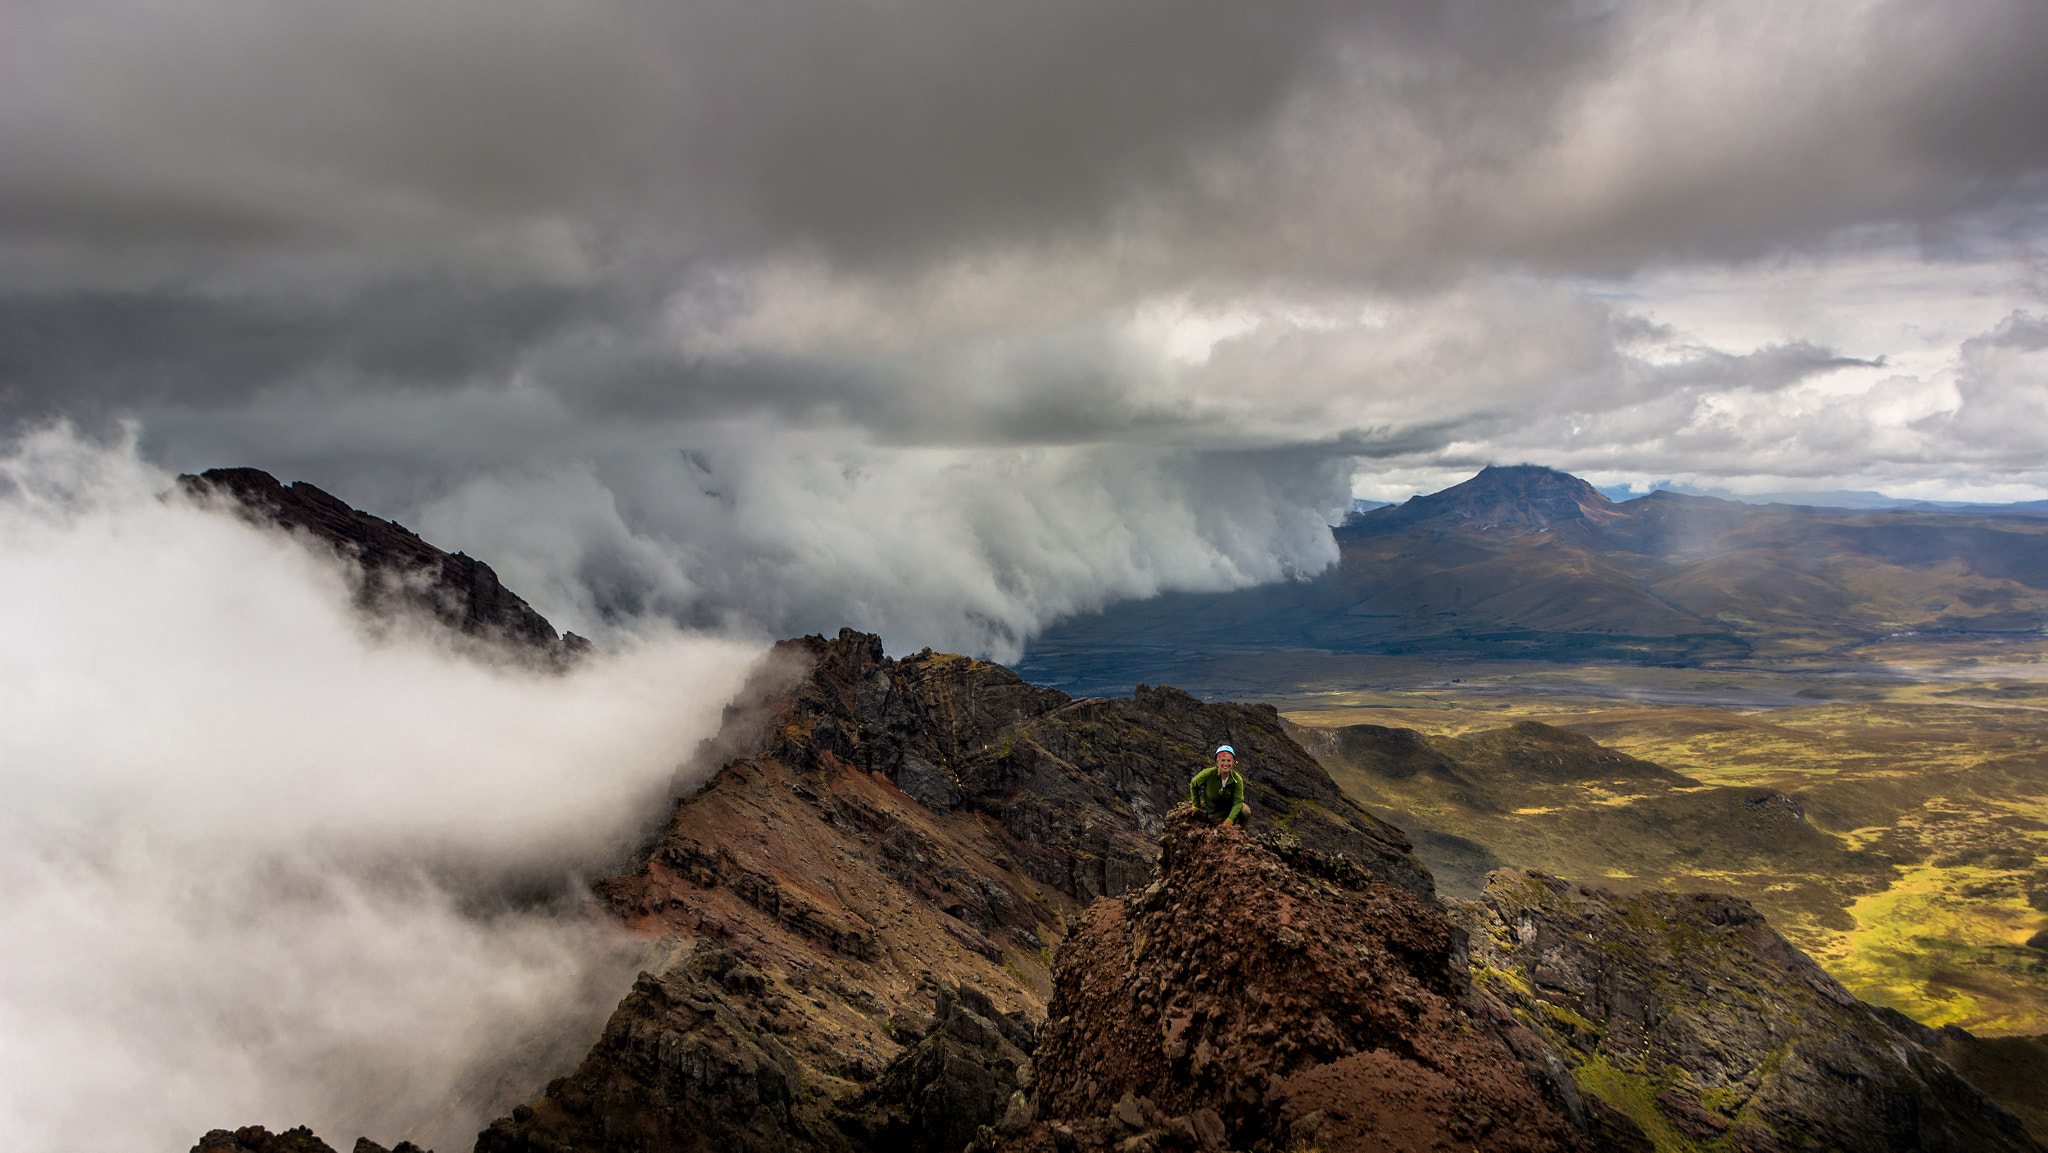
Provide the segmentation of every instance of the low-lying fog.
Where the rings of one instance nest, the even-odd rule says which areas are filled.
[[[713,727],[759,645],[652,630],[561,677],[487,666],[451,653],[431,627],[372,634],[352,610],[343,566],[285,536],[168,495],[173,480],[124,446],[95,446],[54,430],[15,444],[0,468],[0,1054],[0,1130],[10,1148],[48,1150],[184,1150],[210,1127],[308,1125],[343,1149],[360,1134],[389,1145],[407,1134],[444,1152],[467,1149],[483,1118],[473,1104],[449,1109],[506,1051],[607,1011],[629,978],[634,944],[583,908],[578,875],[611,863],[661,815],[678,766]]]

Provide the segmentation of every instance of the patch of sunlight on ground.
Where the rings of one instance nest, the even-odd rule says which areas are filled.
[[[1859,997],[1897,1009],[1931,1026],[1959,1022],[1981,1035],[2039,1032],[2048,1015],[2048,955],[2023,945],[2032,934],[2048,928],[2048,915],[2029,907],[2025,896],[2027,872],[1929,865],[1912,868],[1886,891],[1861,898],[1848,908],[1858,925],[1820,958],[1829,972]]]

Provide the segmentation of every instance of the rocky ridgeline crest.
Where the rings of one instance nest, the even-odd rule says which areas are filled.
[[[400,525],[357,509],[304,480],[287,486],[262,469],[222,468],[177,478],[183,491],[201,499],[229,499],[238,513],[255,522],[298,532],[358,565],[357,606],[374,613],[423,612],[464,638],[489,645],[497,654],[562,668],[590,650],[590,642],[574,633],[558,634],[548,620],[505,586],[487,563],[460,553],[448,554]]]
[[[1709,895],[1616,895],[1519,870],[1497,870],[1477,902],[1443,904],[1399,833],[1350,804],[1268,708],[1207,704],[1167,688],[1120,700],[1072,700],[983,661],[927,652],[892,661],[874,637],[847,631],[778,645],[704,754],[721,769],[677,810],[640,868],[597,887],[627,926],[659,942],[583,1062],[478,1136],[478,1153],[769,1151],[1078,1153],[1383,1148],[1482,1150],[2040,1150],[2017,1121],[1936,1055],[1954,1039],[1856,1001],[1738,899]],[[1207,748],[1227,739],[1252,767],[1253,832],[1210,827],[1175,807]],[[211,1132],[200,1153],[323,1153],[312,1133]]]
[[[212,1130],[192,1149],[191,1153],[339,1153],[304,1126],[273,1134],[261,1126],[250,1126],[235,1130]],[[359,1138],[349,1153],[427,1153],[411,1141],[401,1141],[389,1149],[365,1138]]]
[[[893,661],[875,636],[846,632],[782,643],[733,706],[708,756],[724,766],[678,810],[640,870],[600,883],[597,891],[636,930],[670,935],[676,960],[642,976],[582,1066],[483,1135],[485,1153],[572,1149],[897,1149],[955,1153],[1027,1087],[1055,946],[1088,902],[1138,889],[1152,879],[1164,821],[1214,744],[1231,741],[1258,770],[1248,794],[1287,853],[1335,861],[1427,902],[1432,882],[1399,833],[1348,801],[1267,708],[1202,703],[1172,689],[1143,689],[1131,699],[1076,701],[990,663],[928,651]]]

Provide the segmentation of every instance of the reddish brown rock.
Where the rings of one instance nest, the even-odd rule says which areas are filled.
[[[1162,823],[1215,743],[1232,742],[1251,771],[1251,800],[1279,849],[1392,880],[1417,908],[1431,884],[1399,833],[1345,799],[1318,764],[1288,738],[1271,708],[1202,703],[1171,689],[1146,689],[1132,699],[1075,701],[991,663],[927,652],[892,661],[874,636],[850,632],[784,643],[731,710],[705,757],[724,766],[678,809],[641,867],[596,888],[635,931],[675,939],[677,961],[643,977],[582,1066],[484,1136],[488,1153],[570,1148],[662,1151],[731,1148],[956,1150],[982,1126],[1000,1122],[1019,1088],[1051,985],[1052,952],[1088,899],[1141,887],[1152,877]]]
[[[1035,1062],[1037,1123],[1017,1134],[985,1133],[987,1148],[1007,1150],[1127,1149],[1136,1138],[1152,1149],[1252,1149],[1578,1150],[1589,1146],[1503,1041],[1467,1011],[1459,932],[1429,903],[1336,861],[1322,862],[1299,852],[1292,864],[1232,827],[1213,828],[1185,813],[1167,821],[1161,879],[1138,895],[1094,905],[1085,928],[1062,950],[1044,1043]]]

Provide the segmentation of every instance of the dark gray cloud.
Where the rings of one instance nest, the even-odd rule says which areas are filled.
[[[441,527],[518,569],[578,618],[642,610],[784,630],[842,616],[892,624],[891,640],[1007,650],[1051,614],[1166,585],[1241,583],[1314,562],[1317,509],[1343,507],[1349,467],[1405,480],[1506,457],[1723,478],[1768,468],[1927,476],[1941,454],[2005,484],[2041,484],[2019,448],[1956,453],[1954,438],[2027,439],[1985,423],[2030,395],[2033,361],[1965,342],[2043,291],[2012,272],[2042,254],[2044,16],[2018,0],[1787,4],[1760,11],[1585,0],[1236,4],[1150,0],[965,5],[928,0],[394,4],[12,0],[0,56],[0,422],[140,420],[146,451],[174,468],[253,463]],[[1957,291],[1954,268],[1981,268],[1989,314],[1860,328],[1784,286],[1786,260],[1883,272],[1889,306]],[[1038,548],[1013,550],[989,522],[1033,485]],[[556,540],[511,495],[579,519]],[[1738,294],[1778,302],[1773,315],[1723,325]],[[877,556],[852,582],[823,541]],[[930,544],[917,525],[944,526],[964,551]],[[680,467],[722,461],[714,481]]]
[[[565,222],[608,259],[646,253],[729,258],[806,245],[838,264],[894,268],[1007,245],[1116,244],[1120,260],[1170,276],[1220,270],[1374,269],[1499,255],[1565,265],[1643,260],[1707,247],[1742,252],[1854,221],[1937,214],[1990,197],[2043,162],[2039,7],[2019,0],[1781,6],[1768,15],[1579,1],[1243,5],[1136,0],[976,6],[932,2],[502,5],[253,5],[207,0],[171,9],[119,0],[58,6],[17,2],[10,23],[11,100],[0,121],[10,178],[0,190],[0,224],[13,242],[124,251],[138,263],[219,260],[283,243],[379,248],[443,258],[487,232]]]

